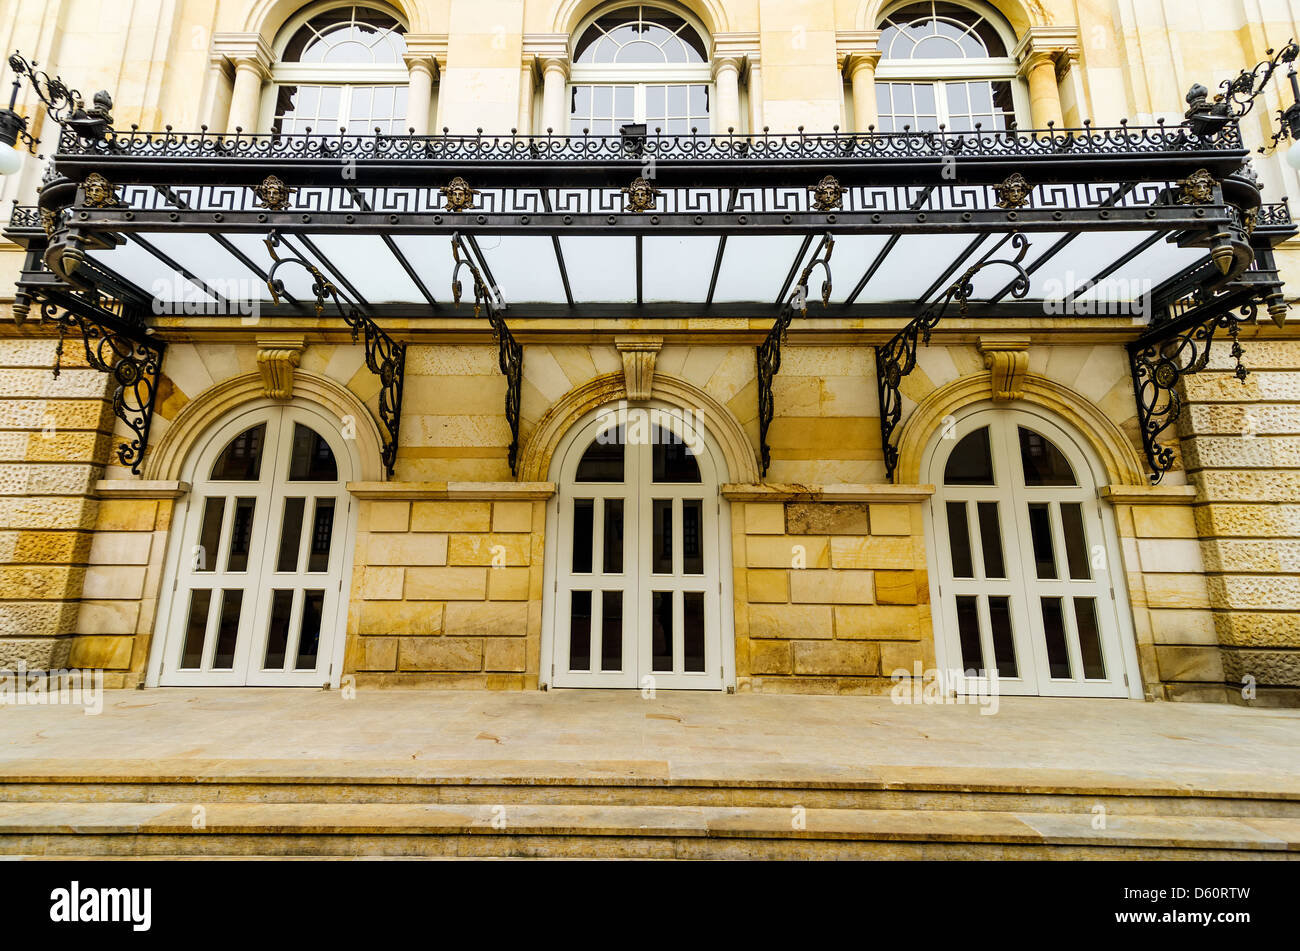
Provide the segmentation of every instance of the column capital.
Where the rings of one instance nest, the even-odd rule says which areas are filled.
[[[408,70],[427,68],[433,76],[440,76],[446,67],[448,48],[448,36],[444,34],[406,34],[405,39],[406,49],[403,58]]]
[[[1068,67],[1069,63],[1078,57],[1080,48],[1079,30],[1072,26],[1032,26],[1025,30],[1012,53],[1013,58],[1018,61],[1022,75],[1040,64],[1045,56],[1055,67]]]
[[[569,61],[567,57],[539,57],[538,62],[541,72],[544,77],[548,74],[553,73],[557,73],[567,80],[569,75]]]
[[[210,60],[224,59],[236,67],[254,67],[264,74],[262,78],[269,78],[271,64],[274,57],[272,49],[259,33],[215,33],[210,48]]]
[[[861,30],[859,31],[836,31],[836,46],[837,66],[843,74],[851,78],[853,74],[864,67],[874,69],[878,64],[882,55],[879,45],[881,30]]]
[[[712,76],[716,80],[721,72],[725,70],[734,70],[738,77],[745,64],[744,57],[734,56],[714,57],[711,64]]]

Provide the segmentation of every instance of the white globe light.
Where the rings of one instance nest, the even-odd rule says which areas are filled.
[[[1297,140],[1288,150],[1285,157],[1287,164],[1296,169],[1300,169],[1300,140]]]
[[[12,175],[18,172],[22,165],[22,154],[12,146],[4,143],[0,143],[0,175]]]

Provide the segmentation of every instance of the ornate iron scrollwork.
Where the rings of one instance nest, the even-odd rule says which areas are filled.
[[[363,336],[366,365],[380,380],[379,415],[384,434],[381,457],[389,477],[394,474],[400,424],[406,345],[396,341],[353,304],[342,300],[335,286],[317,267],[298,255],[280,255],[277,251],[282,239],[277,232],[272,231],[265,242],[273,262],[267,273],[267,284],[274,301],[278,303],[284,292],[283,282],[274,276],[283,264],[296,264],[309,271],[313,280],[312,289],[317,317],[322,315],[326,298],[331,298],[349,329],[354,343]]]
[[[1152,468],[1151,481],[1156,485],[1174,465],[1175,453],[1172,447],[1160,445],[1160,436],[1175,425],[1182,414],[1183,400],[1177,389],[1182,377],[1201,371],[1208,363],[1214,338],[1219,330],[1225,330],[1232,341],[1231,355],[1236,361],[1234,375],[1244,382],[1249,372],[1242,362],[1243,351],[1238,338],[1240,321],[1254,321],[1257,314],[1257,304],[1253,300],[1244,304],[1234,313],[1235,306],[1198,310],[1149,332],[1128,345],[1140,430],[1147,458]]]
[[[1017,272],[1010,289],[1012,298],[1023,299],[1030,291],[1030,278],[1022,263],[1030,246],[1025,236],[1017,231],[1010,236],[1010,243],[1018,252],[1013,259],[1002,258],[985,260],[969,268],[951,285],[938,300],[910,322],[884,345],[876,348],[876,363],[882,445],[887,478],[892,479],[898,460],[898,449],[892,444],[892,436],[902,418],[902,397],[899,389],[904,378],[916,367],[918,344],[928,344],[932,333],[953,301],[957,300],[962,317],[966,315],[969,301],[974,292],[973,279],[978,272],[993,266],[1011,267]]]
[[[463,295],[459,275],[462,268],[467,269],[473,282],[474,314],[476,318],[486,309],[493,336],[499,347],[499,367],[507,382],[505,410],[511,433],[511,440],[508,450],[508,461],[512,475],[518,475],[518,461],[523,349],[513,336],[500,312],[501,301],[496,291],[485,282],[480,271],[465,248],[458,233],[451,238],[454,264],[452,278],[452,290],[454,303],[457,307]]]
[[[765,476],[770,465],[770,451],[767,441],[767,433],[774,414],[774,400],[772,392],[772,380],[781,367],[780,348],[785,339],[787,330],[795,315],[806,316],[810,277],[814,269],[820,267],[826,275],[820,290],[823,307],[827,306],[832,288],[832,278],[829,263],[834,247],[834,237],[827,232],[803,270],[775,322],[763,342],[756,350],[760,441],[760,473]]]
[[[132,438],[119,444],[116,449],[118,461],[139,476],[147,446],[166,343],[149,335],[141,327],[136,328],[88,303],[83,306],[73,301],[59,302],[43,297],[40,308],[40,320],[56,323],[59,336],[53,373],[56,379],[60,374],[65,338],[71,330],[81,336],[88,364],[95,369],[109,374],[114,382],[112,401],[114,414],[133,434]]]

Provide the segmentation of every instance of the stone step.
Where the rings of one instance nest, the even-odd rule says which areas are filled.
[[[867,779],[764,768],[767,778],[707,773],[677,778],[647,774],[635,768],[557,769],[553,763],[526,768],[515,762],[513,771],[486,767],[471,775],[369,766],[353,768],[344,773],[303,772],[265,764],[233,765],[228,769],[156,770],[37,771],[0,773],[0,803],[244,803],[516,805],[671,806],[832,809],[1093,814],[1100,806],[1109,815],[1300,819],[1300,795],[1296,790],[1203,779],[1197,783],[1151,782],[1124,777],[1035,770],[991,777],[986,771],[903,768]]]
[[[1093,815],[943,810],[846,809],[680,806],[286,803],[0,802],[0,854],[8,856],[310,856],[737,858],[1300,858],[1300,819],[1108,815],[1104,829],[1095,828]]]

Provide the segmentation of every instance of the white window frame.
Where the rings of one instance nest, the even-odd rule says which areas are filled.
[[[565,121],[572,122],[571,104],[574,86],[631,85],[634,89],[634,117],[631,122],[646,123],[645,95],[647,85],[704,85],[708,87],[710,132],[714,121],[716,93],[713,81],[711,57],[701,64],[580,64],[576,62],[576,45],[595,20],[628,7],[645,6],[666,11],[682,18],[707,45],[711,38],[701,21],[684,8],[672,3],[655,3],[619,2],[599,8],[583,20],[571,36],[569,47],[570,75],[566,90]]]
[[[392,64],[342,64],[283,62],[282,57],[290,41],[309,20],[325,12],[346,7],[363,6],[391,16],[406,30],[409,26],[399,12],[385,3],[356,0],[337,0],[307,7],[288,21],[279,33],[273,48],[274,56],[270,80],[264,89],[259,119],[260,128],[269,133],[273,130],[279,87],[284,85],[331,86],[340,88],[339,118],[330,128],[313,128],[313,133],[332,135],[349,124],[352,86],[409,86],[410,79],[409,70],[403,62]]]
[[[936,665],[944,672],[959,670],[962,661],[955,612],[955,594],[1005,594],[1017,587],[1021,593],[1013,602],[1013,626],[1023,634],[1017,636],[1018,678],[998,681],[999,694],[1074,697],[1144,697],[1131,608],[1113,509],[1095,496],[1096,488],[1107,483],[1106,471],[1083,440],[1066,423],[1031,403],[1016,402],[1004,407],[982,402],[959,409],[930,439],[922,456],[922,475],[939,489],[923,509]],[[1085,518],[1100,526],[1101,540],[1090,534],[1089,541],[1104,547],[1104,570],[1093,566],[1098,620],[1109,646],[1104,646],[1110,677],[1107,681],[1058,681],[1045,676],[1039,621],[1030,615],[1031,601],[1040,593],[1055,595],[1053,588],[1072,583],[1037,580],[1027,528],[1015,503],[1026,500],[1049,501],[1060,499],[1085,505]],[[1046,437],[1066,456],[1079,482],[1079,487],[1037,487],[1015,494],[1011,487],[1016,480],[1009,468],[1020,466],[1019,447],[994,436],[991,446],[996,486],[957,487],[945,492],[944,469],[951,452],[965,435],[985,424],[995,429],[1026,425]],[[1003,522],[1003,549],[1009,579],[993,588],[987,583],[953,578],[945,502],[977,497],[1000,504]],[[956,691],[963,695],[988,696],[992,687],[987,678],[955,676]],[[982,567],[982,555],[972,537],[972,558]],[[1007,536],[1006,525],[1017,525],[1015,540]],[[1057,537],[1057,559],[1065,559]],[[1022,559],[1017,565],[1012,552],[1018,549]],[[981,604],[981,629],[986,612]]]
[[[978,81],[1007,82],[1011,84],[1014,118],[1018,126],[1024,126],[1023,119],[1029,115],[1028,92],[1018,73],[1018,65],[1014,57],[991,57],[979,59],[955,58],[915,60],[905,59],[890,59],[882,56],[875,71],[875,83],[906,82],[935,85],[936,110],[939,122],[950,127],[946,83]],[[999,35],[1006,49],[1012,50],[1016,47],[1017,39],[994,7],[978,0],[959,0],[961,5],[982,16]],[[881,17],[881,26],[897,10],[911,4],[916,0],[903,0],[890,6]]]

